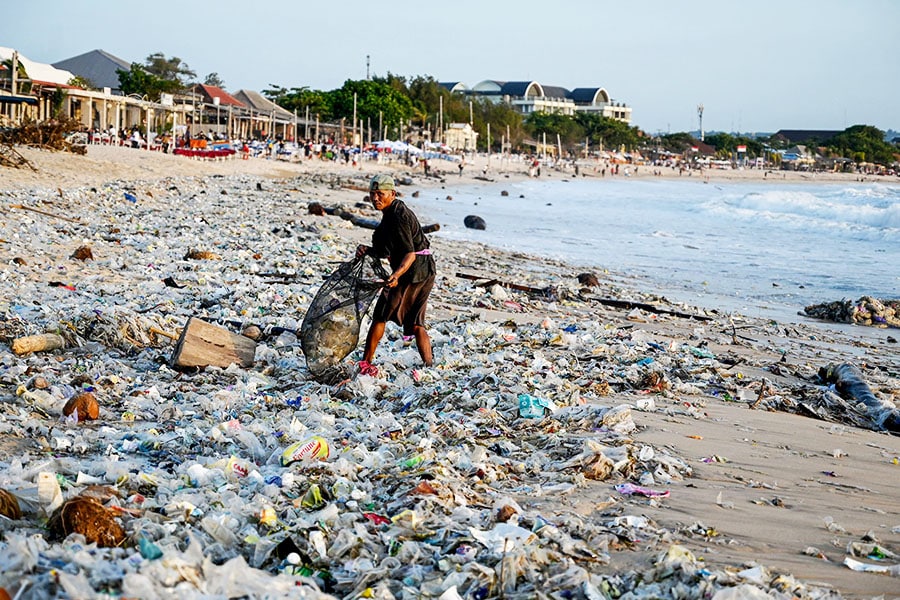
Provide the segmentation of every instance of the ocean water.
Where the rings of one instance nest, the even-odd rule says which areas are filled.
[[[900,298],[900,183],[869,184],[705,183],[699,180],[556,178],[453,187],[450,192],[440,189],[424,191],[420,198],[407,200],[425,223],[439,223],[442,229],[434,235],[460,240],[474,240],[499,248],[563,260],[586,270],[602,271],[635,281],[639,289],[702,307],[795,321],[805,305],[866,296]],[[469,214],[481,216],[486,222],[485,231],[466,229],[462,221]]]

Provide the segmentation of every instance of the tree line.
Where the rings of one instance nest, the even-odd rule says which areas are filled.
[[[524,116],[505,103],[496,103],[486,98],[452,93],[429,75],[405,77],[389,73],[364,80],[346,80],[340,88],[328,91],[272,84],[261,93],[281,107],[300,116],[331,122],[345,121],[352,129],[354,115],[363,129],[377,132],[376,138],[384,137],[398,138],[415,129],[437,133],[441,126],[451,123],[470,123],[479,136],[479,149],[508,150],[527,152],[546,138],[548,146],[559,143],[566,154],[577,155],[588,150],[602,149],[649,152],[658,151],[680,154],[688,152],[699,143],[690,133],[682,132],[653,136],[634,126],[590,112],[577,112],[573,115],[537,112]],[[148,56],[143,64],[133,63],[128,71],[118,71],[122,92],[156,99],[163,93],[177,93],[190,87],[196,79],[196,73],[178,57],[169,58],[158,52]],[[884,132],[872,126],[854,125],[822,144],[810,139],[805,145],[822,150],[827,157],[890,165],[898,160],[898,146],[884,141]],[[705,136],[704,144],[714,148],[717,159],[736,157],[738,145],[746,147],[746,157],[755,158],[788,146],[776,137],[766,138],[715,133]],[[225,84],[216,73],[209,73],[202,83],[224,88]]]

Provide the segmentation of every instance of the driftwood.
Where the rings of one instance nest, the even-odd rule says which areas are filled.
[[[170,361],[173,366],[184,368],[202,368],[208,366],[227,367],[233,363],[246,368],[252,366],[255,359],[256,343],[251,339],[195,318],[190,318],[178,339]]]
[[[456,273],[456,277],[476,281],[484,279],[485,281],[477,283],[475,287],[487,287],[495,285],[515,290],[546,296],[552,296],[556,293],[552,287],[540,288],[519,284],[505,282],[492,278],[462,273]]]
[[[16,209],[25,210],[52,217],[75,223],[79,224],[81,223],[79,220],[34,208],[30,207],[20,204],[12,204],[9,208]]]
[[[63,337],[57,334],[51,333],[46,333],[18,338],[13,340],[11,347],[14,354],[21,355],[28,353],[61,349],[65,347],[65,341]]]
[[[358,216],[339,207],[324,208],[326,214],[337,216],[349,221],[356,226],[369,229],[375,229],[380,225],[380,220],[366,218]],[[439,224],[423,225],[422,227],[423,233],[432,233],[437,231],[441,228]]]
[[[76,143],[72,134],[79,131],[82,126],[81,122],[75,119],[55,119],[47,122],[26,121],[16,128],[0,130],[0,143],[10,146],[15,145],[25,145],[37,147],[49,150],[66,151],[82,155],[86,154],[86,135],[81,143]]]
[[[665,314],[688,319],[694,319],[702,321],[711,321],[714,319],[707,316],[699,315],[666,309],[650,304],[646,303],[588,296],[588,298],[603,305],[617,308],[630,309],[636,308],[657,314]]]
[[[368,186],[364,186],[353,184],[343,184],[340,186],[342,189],[346,189],[356,191],[362,191],[367,193],[370,191]]]
[[[0,165],[9,167],[18,168],[25,166],[36,172],[37,168],[27,159],[18,152],[12,145],[6,144],[0,144]]]
[[[179,338],[179,336],[162,330],[156,327],[150,327],[148,331],[152,334],[161,336],[177,341]]]
[[[645,303],[587,296],[592,300],[604,305],[618,308],[631,309],[636,308],[658,314],[666,314],[684,318],[695,319],[703,321],[712,321],[711,317],[697,315],[661,308],[651,304]],[[476,284],[477,287],[485,287],[497,285],[511,289],[551,297],[555,296],[556,291],[552,286],[545,288],[540,288],[518,284],[505,282],[492,278],[456,272],[456,276],[464,279],[477,280],[485,279],[486,281]]]

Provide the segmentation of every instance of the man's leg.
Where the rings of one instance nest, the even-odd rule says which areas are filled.
[[[433,365],[433,356],[430,338],[425,327],[417,325],[413,329],[413,331],[416,341],[417,348],[425,365],[429,367]]]
[[[363,360],[370,363],[374,357],[375,352],[380,341],[383,336],[385,329],[386,322],[373,321],[369,329],[366,340]]]

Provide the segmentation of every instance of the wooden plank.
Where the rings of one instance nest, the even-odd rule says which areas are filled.
[[[173,366],[185,368],[203,368],[208,366],[227,367],[233,363],[245,368],[253,365],[255,357],[256,343],[249,338],[192,317],[188,321],[177,342],[170,361]]]

